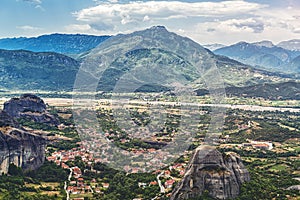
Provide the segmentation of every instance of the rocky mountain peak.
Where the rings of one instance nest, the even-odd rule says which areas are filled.
[[[275,45],[270,41],[265,40],[263,41],[252,43],[253,44],[256,46],[261,47],[266,47],[271,48],[275,46]]]
[[[159,25],[157,26],[153,26],[149,29],[151,30],[154,30],[167,31],[166,27],[164,26]]]
[[[205,192],[203,191],[208,191],[209,195],[214,198],[219,199],[228,199],[235,198],[239,195],[241,184],[245,182],[250,180],[249,172],[247,170],[244,166],[241,159],[237,154],[232,152],[226,153],[222,153],[217,150],[213,147],[207,146],[202,146],[197,148],[191,160],[183,179],[176,187],[173,191],[171,198],[171,200],[183,200],[200,196]]]

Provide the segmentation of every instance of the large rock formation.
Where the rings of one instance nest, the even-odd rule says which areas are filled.
[[[46,111],[46,105],[42,99],[34,95],[30,94],[25,94],[18,98],[13,98],[8,101],[4,103],[4,111],[11,116],[15,118],[22,118],[32,120],[39,123],[44,123],[52,125],[58,125],[59,123],[57,119]]]
[[[33,170],[39,167],[43,164],[45,157],[45,148],[46,142],[44,138],[35,134],[27,132],[27,131],[20,127],[16,121],[4,111],[0,111],[0,174],[8,172],[8,168],[10,163],[14,163],[16,166],[21,167],[25,170]]]
[[[240,158],[237,154],[232,152],[223,154],[214,148],[207,146],[200,146],[196,151],[194,155],[191,160],[183,179],[176,187],[173,191],[171,198],[171,200],[182,200],[186,199],[193,198],[200,196],[206,191],[212,197],[218,199],[230,199],[235,198],[239,195],[241,184],[245,182],[250,180],[249,172],[247,170],[244,166]]]

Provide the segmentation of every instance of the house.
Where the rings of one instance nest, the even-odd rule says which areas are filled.
[[[152,148],[148,149],[148,152],[151,153],[155,153],[157,151],[155,150],[157,149]]]
[[[170,176],[171,174],[172,173],[168,170],[167,170],[163,173],[167,176]]]
[[[85,180],[81,177],[76,180],[79,182],[83,182]]]
[[[109,183],[102,183],[103,188],[107,188],[105,189],[109,188]]]
[[[84,189],[88,191],[91,191],[91,187],[89,186],[84,186]]]
[[[70,167],[64,163],[62,163],[61,166],[63,169],[69,169]]]
[[[185,173],[185,170],[183,169],[181,170],[179,171],[181,172],[179,172],[182,177]]]
[[[139,188],[144,187],[148,186],[146,185],[148,184],[139,182],[138,185]]]
[[[132,173],[138,173],[139,171],[139,169],[137,168],[133,168],[131,172]]]
[[[165,187],[168,188],[172,188],[173,184],[174,184],[175,180],[174,180],[170,179],[172,180],[167,180],[165,183]]]
[[[273,149],[273,145],[272,142],[265,142],[255,141],[251,141],[252,147],[258,149],[266,150],[270,150]]]
[[[72,186],[68,186],[67,189],[68,192],[70,192],[74,189],[73,188]]]
[[[76,181],[70,181],[70,185],[76,185]]]
[[[73,173],[75,178],[79,178],[82,174],[81,169],[78,167],[73,167],[72,170],[73,168]]]
[[[158,184],[157,181],[153,181],[149,183],[149,186],[156,185]]]
[[[55,160],[56,165],[60,166],[58,165],[60,165],[60,160]]]
[[[98,193],[102,193],[100,188],[95,188],[95,192]]]
[[[72,191],[70,192],[73,194],[80,194],[80,192],[77,187],[73,187]]]
[[[253,147],[257,149],[266,150],[268,150],[269,149],[269,145],[265,144],[254,144]]]
[[[46,158],[48,159],[46,160],[51,161],[55,161],[56,160],[56,156],[50,156]]]

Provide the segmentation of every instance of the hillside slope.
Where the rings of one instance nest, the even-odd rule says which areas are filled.
[[[55,53],[36,53],[28,51],[20,50],[14,51],[4,50],[0,50],[0,75],[1,89],[6,90],[46,90],[53,91],[72,90],[73,85],[75,78],[77,72],[79,67],[79,63],[75,60],[67,56],[61,54]]]

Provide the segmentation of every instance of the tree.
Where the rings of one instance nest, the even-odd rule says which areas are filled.
[[[23,172],[21,168],[16,166],[14,163],[10,163],[9,165],[8,172],[10,175],[15,176],[23,176]]]

